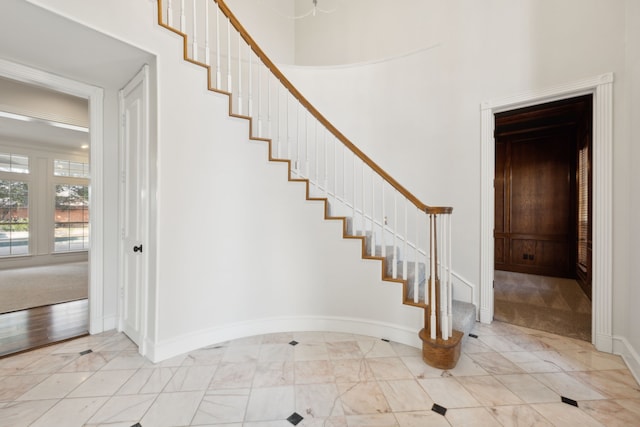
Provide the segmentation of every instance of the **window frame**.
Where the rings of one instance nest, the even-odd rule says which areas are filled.
[[[63,258],[71,261],[88,259],[91,239],[87,244],[85,248],[71,251],[55,251],[55,185],[59,183],[74,185],[86,185],[91,199],[91,177],[83,178],[54,175],[54,160],[61,160],[90,165],[89,151],[80,150],[65,150],[58,147],[43,146],[39,143],[27,141],[23,141],[19,143],[8,140],[0,140],[0,153],[28,157],[29,173],[0,171],[0,179],[27,182],[29,194],[29,230],[28,253],[12,255],[0,255],[0,268],[9,268],[13,266],[36,265],[44,263],[58,262]],[[89,199],[87,209],[91,208]]]

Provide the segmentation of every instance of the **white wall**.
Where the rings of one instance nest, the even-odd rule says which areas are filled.
[[[294,0],[273,0],[256,2],[243,0],[227,0],[226,3],[247,31],[274,63],[293,63],[295,51],[295,28],[294,21],[287,18],[294,15]]]
[[[432,7],[440,22],[421,38],[423,50],[381,61],[370,53],[364,56],[350,52],[348,42],[327,37],[322,39],[322,46],[314,37],[319,30],[309,22],[296,26],[296,51],[323,51],[316,64],[332,64],[339,58],[348,65],[326,67],[287,67],[286,71],[294,83],[340,129],[384,168],[426,203],[452,205],[454,209],[454,269],[475,284],[479,282],[480,172],[480,103],[575,81],[609,72],[614,72],[613,222],[614,226],[613,245],[613,334],[628,338],[634,349],[640,349],[640,335],[635,329],[640,317],[627,301],[638,301],[637,271],[632,258],[635,237],[639,237],[632,208],[638,208],[638,175],[632,173],[634,164],[640,159],[633,136],[639,131],[633,117],[639,99],[636,79],[638,74],[638,5],[631,1],[525,1],[491,0],[479,2],[462,0],[439,5],[423,5],[424,10],[402,2],[394,3],[392,13],[376,1],[368,2],[367,16],[376,15],[376,19],[362,19],[358,10],[345,17],[337,13],[322,16],[325,33],[341,32],[345,21],[381,28],[387,33],[403,32],[406,20],[393,18],[380,27],[378,20],[388,12],[410,18]],[[407,52],[404,42],[395,37],[395,52]]]
[[[154,253],[157,263],[151,305],[153,331],[150,335],[151,357],[157,360],[194,348],[239,336],[281,330],[310,329],[333,329],[385,336],[403,342],[417,344],[422,318],[420,310],[401,305],[401,285],[381,282],[380,263],[360,260],[361,247],[358,242],[342,240],[342,224],[323,220],[323,205],[304,201],[304,186],[287,182],[286,170],[282,164],[269,164],[264,143],[248,143],[248,122],[228,117],[228,101],[225,96],[207,92],[204,69],[182,61],[181,38],[155,25],[155,2],[64,0],[32,0],[74,20],[116,37],[155,55],[157,68],[157,141],[157,212]],[[105,109],[113,109],[113,99],[106,97]],[[116,123],[108,120],[104,127],[115,131]],[[107,203],[117,203],[116,194],[109,194]],[[117,256],[111,251],[105,257]],[[116,296],[110,288],[110,298]]]
[[[318,8],[329,13],[318,12],[315,16],[309,16],[295,21],[296,34],[295,63],[301,65],[334,65],[383,59],[402,53],[411,52],[441,42],[441,32],[448,21],[442,18],[448,2],[433,0],[406,0],[391,2],[383,0],[318,0]],[[311,0],[297,0],[296,5],[296,16],[301,16],[313,9]],[[269,5],[269,0],[259,0]]]
[[[627,0],[626,22],[627,62],[628,89],[625,93],[627,104],[621,113],[625,115],[629,126],[629,137],[628,142],[630,146],[626,162],[629,171],[637,170],[637,166],[640,161],[640,147],[637,143],[640,139],[640,123],[638,119],[640,115],[640,3],[634,0]],[[627,301],[627,309],[620,309],[628,315],[621,320],[621,335],[627,339],[635,354],[626,354],[627,361],[635,361],[636,365],[635,370],[637,380],[640,376],[640,327],[640,315],[637,305],[640,300],[640,286],[637,279],[640,275],[640,264],[631,258],[628,278],[629,282],[628,289],[621,297],[621,301]],[[633,255],[637,254],[637,243],[640,239],[640,223],[637,219],[640,208],[640,174],[629,172],[629,204],[627,213],[628,229],[626,240],[626,252]]]
[[[399,300],[399,289],[379,281],[379,266],[362,261],[348,261],[357,245],[326,236],[339,235],[339,226],[321,221],[321,207],[300,200],[304,189],[284,182],[283,167],[267,163],[264,150],[255,143],[236,143],[248,129],[245,122],[224,118],[227,100],[218,95],[205,95],[204,72],[180,61],[180,40],[160,30],[152,20],[155,2],[56,0],[33,0],[158,55],[158,197],[156,310],[159,315],[155,345],[160,359],[173,351],[228,336],[288,327],[290,317],[352,317],[411,329],[420,319],[414,310],[394,305],[382,308],[385,299]],[[614,85],[614,333],[628,341],[632,349],[640,349],[640,337],[634,329],[640,321],[640,314],[627,302],[638,296],[638,287],[630,283],[639,273],[631,263],[633,237],[640,237],[638,226],[632,222],[629,206],[638,207],[638,178],[630,173],[640,155],[630,136],[640,134],[629,112],[637,111],[637,82],[630,79],[639,62],[625,50],[624,38],[638,35],[630,29],[640,21],[633,1],[526,1],[490,0],[483,2],[460,1],[441,4],[433,31],[421,47],[438,46],[377,64],[327,69],[289,69],[305,94],[351,138],[402,183],[427,203],[451,205],[455,207],[455,271],[476,284],[479,272],[480,102],[614,71],[616,79]],[[367,16],[386,13],[381,4],[367,1]],[[340,111],[324,97],[340,89]],[[318,243],[301,251],[296,242],[305,236]],[[402,20],[393,20],[385,31],[399,31],[405,28]],[[399,12],[411,17],[413,10],[394,3]],[[304,36],[297,25],[296,56]],[[338,42],[322,49],[339,49]],[[251,320],[271,319],[258,325]],[[357,13],[348,19],[359,23]],[[357,303],[363,295],[369,304]]]

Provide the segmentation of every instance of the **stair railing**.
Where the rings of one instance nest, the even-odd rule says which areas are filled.
[[[363,257],[384,260],[383,279],[405,283],[403,303],[426,308],[424,329],[432,339],[447,339],[452,335],[451,207],[429,207],[407,190],[334,127],[290,82],[251,37],[233,14],[223,0],[158,0],[158,24],[183,37],[184,60],[207,68],[209,90],[228,95],[230,115],[249,119],[251,139],[269,142],[269,160],[287,162],[289,166],[289,180],[307,182],[308,199],[327,200],[327,218],[349,218],[344,237],[363,238]],[[421,265],[428,266],[428,275],[421,269]]]

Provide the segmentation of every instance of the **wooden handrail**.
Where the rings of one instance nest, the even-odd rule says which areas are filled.
[[[229,20],[245,41],[271,72],[294,97],[328,130],[352,152],[393,187],[416,206],[420,210],[429,214],[452,214],[453,207],[434,207],[426,205],[399,183],[364,153],[326,119],[294,86],[268,57],[246,30],[227,6],[224,0],[212,0],[217,3],[220,9]]]

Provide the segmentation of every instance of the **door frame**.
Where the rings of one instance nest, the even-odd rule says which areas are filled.
[[[103,150],[103,106],[104,92],[102,88],[90,85],[54,74],[5,60],[0,58],[0,76],[26,83],[33,84],[59,92],[87,99],[89,108],[90,168],[90,193],[89,208],[90,212],[89,225],[91,233],[89,255],[89,286],[88,290],[89,310],[89,331],[92,335],[105,331],[104,310],[104,283],[103,279],[104,241],[104,220],[103,216],[104,194],[103,158],[101,154]]]
[[[612,311],[612,181],[613,176],[612,157],[613,129],[613,72],[597,76],[545,89],[532,91],[496,100],[481,102],[481,224],[479,317],[482,323],[491,323],[494,315],[494,294],[493,290],[494,270],[494,243],[493,239],[494,219],[494,195],[493,182],[495,171],[495,141],[494,134],[496,113],[593,93],[593,215],[592,228],[593,242],[592,265],[592,342],[599,351],[613,352]]]

